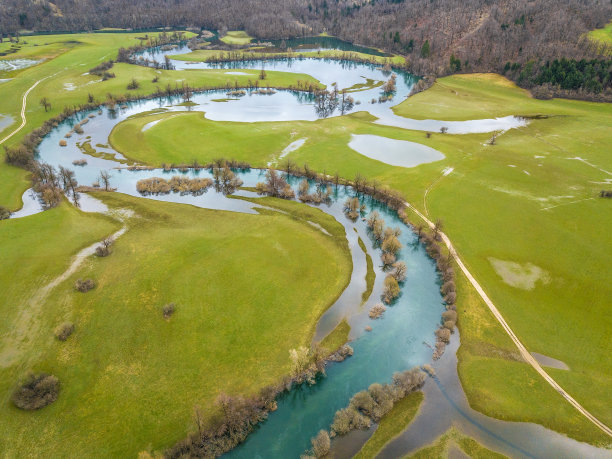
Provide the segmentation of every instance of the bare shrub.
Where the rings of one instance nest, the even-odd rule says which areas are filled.
[[[96,248],[96,255],[99,257],[105,257],[111,254],[112,245],[115,243],[114,242],[113,238],[109,237],[101,241],[101,245],[97,247]]]
[[[16,389],[11,398],[12,402],[19,408],[25,410],[38,410],[52,403],[57,400],[59,393],[60,385],[59,380],[55,376],[44,373],[38,374],[30,374],[24,382]]]
[[[95,287],[95,282],[91,279],[78,279],[75,283],[75,289],[83,293],[87,292]]]
[[[344,212],[350,219],[355,220],[360,216],[360,212],[365,208],[362,204],[361,206],[358,197],[352,197],[354,198],[349,198],[345,201],[344,206]]]
[[[448,320],[455,322],[457,321],[457,312],[453,310],[446,310],[442,315],[442,319],[445,321],[450,321]]]
[[[67,145],[67,141],[63,139],[59,141],[59,145],[63,147],[66,147]]]
[[[174,314],[175,310],[175,305],[174,303],[171,303],[164,305],[162,309],[163,317],[166,319],[168,319]]]
[[[385,278],[384,285],[383,296],[383,300],[386,304],[390,304],[394,299],[398,297],[400,293],[400,289],[397,280],[393,276],[389,275]]]
[[[55,335],[57,339],[61,341],[65,341],[74,331],[75,327],[73,323],[69,322],[65,322],[57,327],[54,332]]]
[[[0,206],[0,220],[4,220],[9,218],[11,213],[10,212],[8,209],[2,206]]]
[[[371,424],[371,420],[362,414],[350,404],[348,408],[344,408],[336,412],[333,422],[331,426],[332,432],[338,435],[344,435],[348,433],[352,430],[363,429],[368,429]]]
[[[396,280],[397,282],[401,282],[405,281],[406,277],[407,269],[405,262],[400,261],[393,264],[393,271],[391,274]]]
[[[441,292],[446,295],[447,294],[451,292],[455,292],[456,290],[455,284],[452,280],[444,283],[441,287]]]
[[[455,325],[455,323],[456,322],[448,320],[450,321],[444,321],[443,326],[445,328],[452,332],[453,332]]]
[[[376,319],[382,316],[386,310],[386,308],[383,304],[379,303],[378,303],[371,308],[368,315],[372,319]]]
[[[73,165],[78,166],[83,166],[87,165],[87,160],[83,159],[78,159],[80,160],[74,160],[72,163]]]
[[[450,340],[451,331],[446,328],[438,328],[440,329],[436,330],[435,334],[437,338],[438,339],[446,344],[448,344]]]
[[[136,187],[138,192],[144,195],[157,194],[165,194],[170,192],[171,188],[169,184],[165,179],[158,177],[153,177],[146,179],[142,179],[137,182]]]
[[[449,292],[446,296],[445,294],[444,300],[448,305],[452,305],[455,304],[456,300],[456,293],[454,292]]]
[[[330,437],[328,432],[324,430],[320,430],[316,437],[311,439],[312,449],[313,456],[317,458],[321,458],[325,456],[329,453],[331,444]]]
[[[381,256],[381,260],[383,264],[386,268],[392,265],[396,262],[396,257],[394,253],[388,252],[384,252]]]

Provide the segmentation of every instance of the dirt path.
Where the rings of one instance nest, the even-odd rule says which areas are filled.
[[[525,347],[510,327],[494,304],[474,277],[468,270],[456,251],[449,238],[443,232],[439,232],[450,253],[456,261],[458,265],[490,310],[517,347],[523,359],[535,369],[560,395],[583,415],[609,436],[612,437],[612,430],[583,407],[568,393],[546,372]],[[434,223],[432,222],[424,215],[408,203],[404,203],[408,208],[412,210],[429,225],[430,229],[434,227]]]
[[[22,122],[20,126],[10,133],[0,141],[0,144],[2,144],[9,139],[18,132],[25,126],[27,121],[25,113],[26,108],[27,104],[27,98],[29,94],[39,83],[54,75],[50,75],[37,81],[25,92],[22,98],[22,103],[21,116]]]
[[[64,272],[42,287],[38,290],[27,304],[20,310],[19,314],[13,324],[12,331],[3,337],[0,346],[0,368],[5,368],[10,366],[19,360],[24,353],[24,347],[33,343],[27,337],[36,335],[39,327],[36,318],[40,312],[46,299],[52,290],[71,276],[79,268],[86,258],[94,254],[96,249],[101,243],[97,242],[79,251],[74,257],[70,265]],[[126,232],[127,227],[126,225],[110,236],[115,240]]]

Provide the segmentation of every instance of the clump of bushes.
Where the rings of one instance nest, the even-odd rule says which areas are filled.
[[[74,332],[75,327],[73,323],[69,322],[65,322],[56,328],[54,333],[56,338],[61,341],[66,341],[69,336]]]
[[[146,179],[142,179],[137,182],[136,187],[138,192],[144,195],[157,194],[164,194],[169,193],[171,189],[169,183],[165,179],[157,177],[153,177]]]
[[[174,314],[175,310],[175,305],[174,303],[171,303],[164,305],[162,309],[163,317],[166,319],[168,319]]]
[[[283,198],[284,199],[290,199],[294,198],[295,194],[293,190],[284,177],[275,170],[270,168],[266,173],[266,178],[265,182],[257,182],[256,187],[257,193],[261,195],[265,194],[270,196]]]
[[[10,211],[6,208],[2,206],[0,206],[0,220],[4,220],[10,218]]]
[[[78,166],[83,166],[87,165],[87,160],[83,159],[78,159],[80,160],[74,160],[72,163],[73,165]]]
[[[110,61],[105,61],[89,70],[89,74],[99,76],[104,80],[115,77],[115,74],[108,71],[113,67],[114,63],[111,59]]]
[[[347,217],[352,220],[356,220],[361,214],[361,213],[365,211],[365,204],[360,204],[359,200],[356,196],[352,198],[349,198],[345,201],[344,206],[344,211]]]
[[[382,316],[386,310],[386,308],[383,304],[379,303],[378,303],[371,308],[368,315],[372,319],[376,319]]]
[[[323,202],[327,202],[330,200],[332,192],[331,186],[318,183],[313,193],[309,193],[310,185],[307,179],[303,179],[300,183],[298,192],[298,196],[301,202],[310,202],[318,204]]]
[[[403,372],[394,374],[392,383],[383,385],[376,383],[371,385],[367,391],[361,391],[353,396],[347,407],[336,412],[331,428],[332,436],[346,434],[352,430],[369,428],[372,422],[377,422],[393,408],[394,404],[410,393],[423,386],[426,376],[418,367]]]
[[[382,297],[383,301],[387,304],[389,304],[399,296],[400,292],[399,285],[397,281],[393,276],[394,275],[389,274],[385,279]]]
[[[128,90],[134,90],[139,88],[140,86],[140,85],[137,80],[133,78],[128,84],[127,87]]]
[[[24,382],[16,389],[11,398],[12,402],[19,408],[25,410],[38,410],[56,401],[59,395],[60,385],[58,378],[52,375],[44,373],[38,374],[30,374]]]
[[[111,236],[102,240],[100,245],[97,247],[95,252],[98,257],[104,257],[109,256],[112,250],[112,245],[114,244],[114,240]]]
[[[318,434],[313,438],[311,440],[312,449],[308,452],[312,453],[312,456],[316,458],[321,458],[326,456],[330,452],[331,442],[329,434],[326,430],[320,430]]]
[[[95,287],[95,282],[91,279],[78,279],[75,283],[75,289],[79,291],[80,292],[85,293],[89,291]]]
[[[180,193],[181,195],[188,194],[199,195],[204,193],[213,183],[212,179],[204,178],[195,178],[191,179],[186,177],[174,176],[168,181],[159,177],[155,177],[139,180],[136,185],[137,191],[144,195],[157,194],[166,194],[172,191]]]
[[[599,196],[603,198],[612,198],[612,190],[601,190]]]

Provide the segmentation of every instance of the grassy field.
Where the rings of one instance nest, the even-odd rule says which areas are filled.
[[[612,350],[610,340],[612,325],[605,309],[612,290],[607,280],[610,276],[610,245],[606,243],[606,229],[612,222],[608,201],[596,197],[600,189],[609,187],[612,164],[608,152],[612,109],[610,105],[557,99],[546,101],[536,100],[504,78],[496,75],[461,75],[440,79],[431,89],[410,98],[395,108],[398,114],[411,117],[456,120],[517,115],[532,117],[526,127],[499,134],[495,145],[488,145],[491,134],[447,135],[435,133],[428,139],[424,133],[371,124],[372,116],[362,113],[311,122],[247,123],[219,123],[206,120],[201,114],[190,113],[160,122],[143,134],[140,127],[153,118],[135,118],[118,125],[112,135],[113,144],[128,156],[157,166],[163,162],[188,162],[195,158],[203,162],[219,156],[231,156],[262,166],[275,159],[284,147],[297,138],[307,138],[304,146],[287,156],[299,164],[308,163],[311,168],[352,178],[357,172],[399,190],[432,219],[441,218],[449,235],[469,267],[529,349],[562,360],[569,365],[572,371],[550,370],[556,379],[589,410],[610,425],[609,394],[612,387],[612,362],[601,358]],[[577,413],[527,365],[517,362],[513,345],[469,287],[460,279],[460,324],[463,342],[460,352],[460,375],[472,406],[495,417],[512,420],[531,420],[586,441],[605,442],[605,437]],[[446,159],[410,169],[389,166],[356,153],[347,146],[351,133],[378,135],[426,144],[444,153]],[[447,166],[455,169],[449,176],[441,175]],[[180,124],[184,137],[173,134]],[[490,377],[490,368],[497,368],[496,377]],[[216,142],[205,143],[204,138],[216,138]]]
[[[612,385],[612,362],[601,358],[612,350],[610,343],[612,324],[605,311],[612,291],[609,283],[611,247],[606,241],[606,229],[612,222],[609,202],[596,197],[599,190],[609,186],[612,164],[609,154],[609,126],[612,121],[611,105],[562,100],[536,101],[498,76],[476,75],[443,79],[431,89],[410,99],[398,107],[397,113],[407,116],[450,118],[503,116],[512,113],[525,115],[548,114],[548,119],[534,120],[525,128],[510,131],[500,136],[495,146],[474,145],[470,156],[454,164],[456,171],[435,184],[427,197],[430,215],[444,219],[446,230],[469,266],[528,349],[560,359],[569,365],[572,371],[550,370],[551,374],[589,410],[610,426],[612,419],[609,396]],[[519,412],[537,418],[548,417],[536,408],[537,399],[525,386],[509,383],[523,378],[535,385],[544,384],[534,375],[519,376],[522,364],[491,358],[490,353],[478,351],[473,326],[460,329],[470,335],[460,351],[460,375],[472,406],[500,418],[520,419]],[[590,428],[584,431],[576,418],[572,434],[588,440]],[[549,420],[561,431],[561,427],[550,415]],[[506,384],[511,390],[501,391]]]
[[[606,44],[612,44],[612,21],[603,28],[594,30],[588,33],[588,37],[593,40]]]
[[[214,211],[114,194],[100,196],[108,206],[133,210],[134,216],[127,220],[128,230],[117,242],[109,258],[90,258],[80,270],[54,290],[46,302],[30,319],[39,325],[27,332],[31,345],[16,365],[4,368],[0,376],[3,400],[0,409],[0,428],[3,433],[3,456],[17,456],[26,451],[32,456],[61,457],[135,457],[140,450],[164,449],[183,437],[192,427],[193,407],[199,403],[208,417],[216,413],[212,403],[220,392],[249,395],[289,373],[291,348],[309,344],[318,318],[349,282],[351,263],[346,239],[328,235],[306,223],[306,219],[319,224],[333,234],[345,233],[341,225],[322,211],[296,203],[283,207],[288,214],[271,211],[258,215]],[[85,214],[66,206],[23,220],[2,222],[1,252],[9,258],[0,277],[5,294],[2,309],[4,331],[15,328],[18,307],[25,292],[30,295],[49,273],[58,274],[76,248],[101,238],[116,226],[105,217]],[[18,411],[8,400],[11,389],[24,371],[31,368],[57,374],[63,386],[58,402],[36,413]],[[52,329],[66,319],[76,323],[76,332],[64,343],[53,340]],[[94,278],[98,286],[84,295],[73,290],[75,278]],[[163,319],[161,307],[173,301],[177,310],[170,319]],[[347,331],[342,326],[331,341],[346,340]],[[20,271],[14,286],[11,281],[15,269]]]
[[[595,197],[600,190],[612,188],[612,161],[609,152],[612,105],[556,99],[541,102],[499,75],[474,75],[443,77],[432,87],[395,107],[396,114],[421,119],[459,120],[516,115],[532,117],[526,127],[498,134],[495,145],[488,145],[491,134],[454,135],[432,134],[376,125],[373,117],[363,112],[314,122],[222,123],[206,120],[200,112],[185,113],[162,121],[144,133],[141,126],[152,120],[166,118],[165,113],[135,117],[118,125],[110,136],[113,144],[130,158],[153,165],[230,157],[262,166],[275,161],[286,145],[299,138],[307,138],[305,144],[287,157],[314,169],[353,178],[357,172],[397,190],[433,220],[442,218],[446,232],[471,270],[528,349],[565,361],[571,371],[549,370],[555,379],[592,413],[611,426],[612,360],[604,358],[612,352],[612,322],[607,308],[612,292],[608,229],[612,222],[611,201]],[[65,106],[84,102],[90,92],[102,101],[108,93],[123,94],[131,77],[141,82],[140,94],[185,80],[194,86],[217,85],[236,80],[243,85],[250,76],[227,76],[223,70],[162,71],[123,64],[113,66],[117,77],[100,83],[86,71],[101,61],[116,57],[117,48],[137,43],[138,34],[87,34],[27,37],[19,52],[6,57],[46,58],[46,62],[19,72],[13,80],[1,84],[0,113],[12,115],[16,122],[0,134],[1,138],[18,124],[22,94],[37,80],[49,76],[32,91],[28,100],[26,127],[8,142],[10,146]],[[500,419],[536,422],[582,440],[602,444],[608,441],[525,364],[517,360],[515,348],[464,278],[457,278],[462,345],[459,351],[459,373],[472,407]],[[127,303],[128,322],[143,319],[135,305],[189,295],[189,286],[178,276],[165,276],[150,262],[170,261],[173,274],[184,267],[167,254],[174,248],[191,260],[192,255],[170,235],[170,222],[178,224],[190,240],[204,241],[205,236],[196,232],[193,214],[208,216],[198,221],[198,228],[215,222],[217,214],[192,209],[189,216],[169,205],[113,196],[105,198],[117,205],[139,208],[146,218],[136,219],[114,258],[93,262],[87,269],[109,282],[121,283],[122,291],[97,290],[81,297],[69,296],[69,282],[54,294],[53,305],[44,311],[48,327],[58,316],[84,313],[78,320],[111,330],[120,311],[107,306]],[[50,336],[46,335],[45,355],[30,355],[26,362],[40,362],[45,369],[64,361],[61,377],[75,378],[89,370],[92,375],[65,402],[69,435],[76,435],[79,423],[70,419],[90,420],[92,411],[75,402],[83,397],[103,407],[110,403],[95,376],[116,384],[123,381],[116,375],[107,376],[104,358],[112,362],[122,376],[141,373],[132,367],[143,352],[138,346],[125,362],[115,360],[113,343],[101,342],[101,336],[75,337],[75,343],[49,349]],[[398,168],[361,156],[347,146],[351,133],[377,135],[422,143],[445,153],[445,159],[410,169]],[[155,447],[180,437],[189,426],[188,402],[181,396],[168,420],[155,420],[151,413],[144,416],[143,426],[132,438],[118,440],[102,447],[108,455],[116,448],[144,449],[145,427],[157,431]],[[62,256],[36,259],[47,272],[58,274],[78,248],[108,232],[117,225],[104,218],[76,213],[73,220],[93,219],[83,229],[75,222],[77,236],[67,246],[54,248]],[[25,171],[0,163],[0,204],[15,209],[27,184]],[[48,226],[59,225],[70,211],[63,207],[22,222],[43,221]],[[60,424],[49,417],[61,415],[49,408],[53,415],[30,425],[37,430],[45,426],[45,441],[51,441]],[[306,212],[295,207],[292,219],[274,214],[257,216],[260,220],[280,219],[279,225],[295,225],[315,231],[294,215]],[[267,72],[271,85],[285,86],[308,76]],[[11,295],[30,294],[39,281],[25,272],[23,282]],[[2,428],[25,447],[28,439],[12,419]],[[286,348],[267,362],[279,374],[288,362]],[[26,236],[20,250],[48,251],[42,243]],[[147,279],[170,279],[171,289],[155,290]],[[145,346],[145,341],[125,331],[124,323],[119,327],[129,344]],[[120,408],[133,417],[136,411],[133,400],[123,400]],[[316,310],[292,318],[313,324]],[[53,106],[47,114],[38,102],[45,95]],[[139,383],[160,387],[148,372]],[[231,339],[244,331],[237,327],[221,337]],[[132,262],[146,267],[134,279]],[[311,332],[303,329],[290,337],[298,341]],[[107,421],[104,427],[116,437],[118,427]],[[17,222],[1,223],[0,230],[19,227]],[[262,272],[275,274],[273,263],[264,264]],[[17,371],[2,383],[6,389],[18,375]],[[151,241],[152,252],[135,240]],[[203,377],[202,369],[193,369],[189,376]],[[156,392],[155,399],[164,402],[168,394]],[[448,166],[453,168],[451,175],[441,175]],[[212,288],[206,276],[202,289]],[[166,365],[151,359],[146,365]],[[21,300],[10,296],[8,305]],[[205,318],[216,324],[210,311]],[[43,441],[36,451],[46,452]],[[12,238],[23,237],[15,229]],[[192,354],[179,357],[184,363]],[[158,331],[156,340],[167,336]],[[203,282],[189,276],[191,283]]]
[[[29,95],[26,113],[27,125],[7,142],[8,146],[18,144],[25,134],[40,125],[47,119],[61,112],[65,106],[72,106],[87,102],[88,94],[92,94],[97,100],[104,101],[108,94],[120,95],[128,93],[150,94],[161,88],[187,83],[193,87],[213,87],[224,86],[228,83],[246,86],[249,76],[239,75],[227,75],[225,70],[197,70],[169,71],[124,64],[115,64],[111,71],[117,76],[102,82],[99,77],[87,74],[88,70],[103,61],[116,58],[118,48],[136,45],[140,34],[101,33],[97,34],[51,35],[27,37],[19,52],[10,55],[10,59],[25,57],[47,60],[35,66],[22,70],[8,82],[0,83],[3,95],[0,101],[0,113],[12,116],[15,122],[0,132],[0,139],[20,124],[21,99],[26,90],[39,79],[46,78]],[[0,204],[13,210],[21,207],[21,196],[27,187],[26,172],[0,161]],[[272,87],[285,87],[296,84],[298,80],[319,84],[311,76],[269,71],[265,82]],[[138,90],[128,91],[126,86],[133,77],[141,84]],[[43,97],[47,97],[52,105],[47,113],[38,101]],[[8,48],[9,43],[0,44],[0,50]],[[158,78],[156,84],[151,80]]]
[[[220,40],[225,43],[228,44],[242,45],[250,43],[254,38],[250,36],[244,31],[237,30],[239,31],[228,31]]]
[[[354,458],[355,459],[370,459],[376,457],[389,442],[403,431],[415,417],[424,398],[423,392],[419,391],[409,394],[394,405],[391,411],[384,416],[373,434]]]
[[[495,452],[486,448],[473,439],[464,435],[454,428],[451,429],[435,441],[432,445],[428,446],[405,458],[416,459],[444,459],[450,457],[462,457],[462,453],[473,459],[503,459],[507,456]]]

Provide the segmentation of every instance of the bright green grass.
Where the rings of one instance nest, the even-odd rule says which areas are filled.
[[[364,253],[366,257],[366,261],[367,269],[365,280],[366,280],[366,290],[362,294],[362,304],[364,304],[369,298],[372,292],[376,275],[373,268],[373,263],[372,258],[367,251],[365,244],[359,236],[358,242],[361,249]]]
[[[609,22],[604,28],[598,29],[593,30],[588,33],[588,37],[593,40],[609,45],[612,44],[612,22]]]
[[[342,346],[348,342],[348,339],[351,328],[345,318],[319,343],[321,347],[331,353],[335,352],[337,350]]]
[[[476,459],[505,459],[507,456],[488,449],[473,439],[464,435],[455,428],[451,428],[431,445],[424,448],[411,455],[405,457],[415,459],[446,459],[449,455],[451,448],[456,448],[471,458]]]
[[[254,38],[250,36],[244,31],[238,30],[240,31],[228,31],[225,36],[223,36],[220,40],[227,44],[231,44],[242,45],[250,43]]]
[[[538,101],[499,75],[458,75],[439,80],[432,88],[405,101],[396,108],[396,113],[417,118],[466,119],[504,116],[512,114],[550,116],[531,120],[528,126],[498,135],[496,146],[485,145],[492,134],[451,135],[433,134],[428,140],[424,133],[371,124],[372,116],[362,113],[312,122],[264,123],[215,123],[193,113],[161,122],[142,135],[138,131],[149,119],[134,119],[120,124],[113,133],[114,145],[129,157],[152,164],[167,162],[188,162],[195,157],[202,162],[225,155],[263,166],[277,158],[280,151],[294,139],[306,137],[305,145],[287,157],[301,164],[307,163],[313,169],[352,178],[357,172],[400,191],[422,211],[428,211],[431,219],[441,218],[449,235],[468,266],[529,349],[562,360],[570,366],[570,372],[553,371],[559,382],[589,410],[608,424],[612,424],[612,413],[607,409],[612,382],[612,361],[601,358],[612,351],[611,322],[606,307],[612,294],[610,263],[611,249],[606,238],[612,219],[609,201],[595,197],[612,171],[612,161],[608,155],[612,105],[559,99]],[[459,372],[470,401],[485,413],[505,419],[532,420],[585,441],[603,442],[605,438],[546,385],[538,384],[540,409],[524,410],[523,395],[536,374],[526,365],[513,362],[514,346],[467,284],[460,293],[460,324],[463,336]],[[445,153],[446,159],[410,169],[392,167],[360,155],[347,147],[351,133],[373,134],[426,144]],[[494,270],[490,258],[542,268],[547,274],[530,291],[515,287]],[[492,358],[504,378],[489,378],[477,362],[479,357]],[[562,416],[541,407],[550,405],[561,406]],[[179,125],[189,134],[181,138],[173,135]],[[448,177],[440,174],[445,167],[455,168]],[[425,205],[423,191],[432,186]],[[589,163],[568,159],[579,156]]]
[[[193,87],[224,87],[228,84],[246,86],[251,76],[226,74],[226,70],[199,70],[167,71],[126,64],[115,64],[111,70],[117,77],[102,82],[97,76],[85,75],[89,69],[104,61],[116,58],[118,48],[130,46],[140,43],[137,39],[141,34],[101,33],[93,34],[51,35],[27,37],[27,42],[18,53],[14,54],[9,58],[29,57],[50,58],[43,63],[23,70],[12,80],[1,84],[3,96],[0,100],[0,113],[11,115],[15,122],[0,132],[0,139],[19,126],[22,94],[40,78],[49,77],[30,92],[26,111],[27,125],[6,143],[10,146],[19,143],[25,134],[39,126],[47,119],[61,112],[64,107],[85,103],[90,92],[97,100],[104,101],[108,93],[119,95],[128,93],[145,95],[153,93],[158,88],[186,83]],[[21,197],[26,188],[25,171],[11,167],[0,161],[0,196],[0,205],[17,210],[21,205]],[[286,87],[296,84],[298,80],[319,85],[318,81],[307,75],[268,71],[265,83],[272,87]],[[133,77],[140,83],[140,89],[129,92],[125,87]],[[42,97],[47,97],[53,107],[46,113],[39,102]],[[154,77],[158,78],[158,82],[152,83]]]
[[[192,427],[193,406],[199,403],[207,417],[215,414],[214,401],[219,393],[250,395],[290,372],[289,349],[310,343],[318,319],[349,282],[351,266],[347,243],[304,222],[304,217],[338,234],[344,228],[324,212],[296,203],[283,207],[289,215],[271,210],[261,215],[208,210],[116,194],[97,195],[110,207],[132,209],[136,215],[127,221],[129,229],[116,243],[109,258],[91,258],[69,280],[57,287],[33,318],[40,326],[27,332],[32,344],[17,365],[3,369],[0,379],[3,397],[0,413],[4,455],[14,456],[26,450],[31,456],[62,457],[135,457],[140,450],[162,450],[184,437]],[[76,248],[107,235],[113,225],[103,217],[84,215],[68,207],[22,220],[2,222],[2,253],[9,257],[0,280],[4,284],[2,308],[3,327],[12,330],[25,291],[30,296],[50,270],[56,275]],[[60,398],[52,405],[34,413],[19,411],[7,400],[17,379],[29,368],[48,371],[58,376],[62,384]],[[76,324],[76,332],[63,344],[52,338],[53,327],[68,319]],[[84,295],[74,291],[73,283],[79,276],[95,278],[98,287]],[[162,305],[174,302],[177,310],[169,320],[162,318]]]
[[[0,288],[2,299],[0,303],[0,313],[3,319],[0,324],[0,391],[3,410],[7,408],[11,390],[24,371],[34,368],[41,370],[50,369],[44,365],[37,367],[41,350],[53,343],[53,329],[65,319],[62,312],[57,310],[55,315],[46,315],[49,305],[45,300],[35,301],[36,292],[66,270],[71,262],[71,257],[80,250],[109,235],[119,228],[118,224],[101,215],[84,213],[63,202],[59,207],[30,217],[0,222],[0,252],[2,256],[0,267]],[[0,418],[5,419],[11,416],[5,412]],[[6,443],[3,441],[3,449],[6,454]]]
[[[354,458],[357,459],[368,459],[376,457],[379,452],[393,439],[406,429],[416,415],[423,400],[424,396],[422,391],[418,391],[409,394],[394,405],[391,411],[384,416],[373,434]]]

